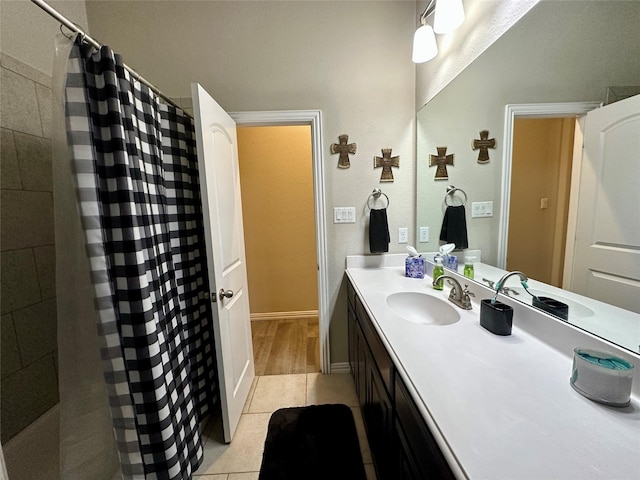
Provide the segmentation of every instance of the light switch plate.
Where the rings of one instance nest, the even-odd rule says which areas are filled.
[[[334,224],[355,223],[355,207],[334,207]]]
[[[492,217],[493,203],[491,200],[486,202],[472,202],[472,218],[487,217]]]
[[[422,243],[428,243],[429,241],[429,227],[420,227],[419,230],[419,242]]]

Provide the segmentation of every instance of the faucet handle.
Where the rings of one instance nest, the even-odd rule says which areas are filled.
[[[472,306],[470,297],[475,297],[474,293],[468,290],[468,286],[469,285],[465,284],[461,297],[461,303],[463,308],[467,310],[471,310]]]

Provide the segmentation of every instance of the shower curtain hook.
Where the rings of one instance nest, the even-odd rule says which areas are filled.
[[[59,29],[62,35],[66,38],[70,40],[72,37],[72,35],[67,35],[63,30],[63,24],[60,24],[59,27]]]
[[[73,25],[78,28],[74,31],[70,28],[64,24],[61,23],[59,27],[60,33],[68,39],[72,39],[73,35],[73,33],[77,33],[80,37],[80,41],[85,44],[86,34],[83,30],[78,24],[74,23],[73,24]],[[63,26],[67,28],[71,31],[71,35],[67,35],[63,30]]]

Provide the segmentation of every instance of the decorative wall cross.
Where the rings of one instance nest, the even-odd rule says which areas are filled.
[[[399,167],[399,156],[391,157],[392,149],[381,149],[383,156],[379,157],[375,156],[374,159],[374,168],[382,167],[382,171],[380,181],[383,182],[393,182],[394,179],[391,167]]]
[[[479,132],[480,134],[480,139],[474,139],[472,143],[472,150],[480,149],[478,157],[477,162],[481,164],[489,163],[489,155],[488,148],[496,149],[496,143],[495,139],[488,139],[489,134],[489,130],[483,130]]]
[[[355,154],[358,146],[354,143],[348,145],[348,135],[344,134],[339,136],[339,144],[335,144],[335,143],[331,145],[331,153],[334,154],[339,153],[338,168],[349,168],[350,166],[349,154]]]
[[[430,155],[430,160],[429,167],[437,165],[435,180],[444,179],[448,179],[447,165],[454,165],[454,154],[446,155],[447,147],[437,147],[438,155]]]

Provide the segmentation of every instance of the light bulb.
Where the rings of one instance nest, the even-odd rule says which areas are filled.
[[[412,60],[415,63],[423,63],[435,57],[438,52],[434,31],[430,25],[422,25],[415,31],[414,38]]]
[[[433,30],[434,28],[435,33],[442,34],[449,33],[453,31],[463,23],[465,17],[462,0],[437,0],[435,12],[434,25]]]

